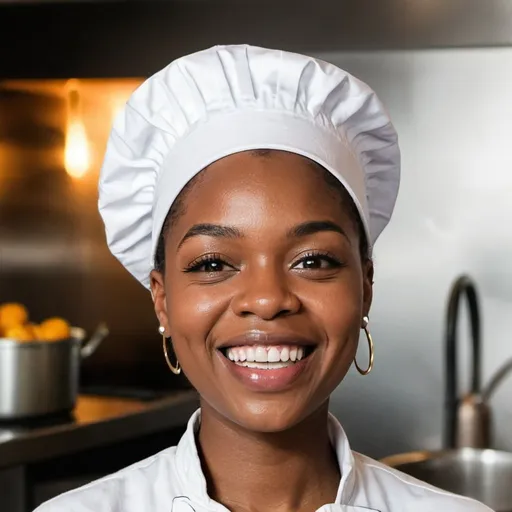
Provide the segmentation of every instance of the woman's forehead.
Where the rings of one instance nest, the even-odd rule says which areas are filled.
[[[254,189],[263,196],[272,195],[277,187],[281,187],[278,192],[285,194],[292,192],[304,194],[311,191],[310,185],[315,184],[320,187],[319,193],[324,193],[326,181],[324,174],[330,174],[317,164],[309,159],[299,155],[282,151],[263,152],[255,151],[246,151],[228,156],[215,162],[199,173],[190,189],[196,191],[197,195],[219,194],[223,195],[240,191],[246,189]],[[314,197],[318,195],[309,193],[308,196]]]
[[[252,152],[245,152],[229,156],[216,162],[200,173],[196,179],[192,182],[179,200],[182,211],[179,215],[183,230],[188,225],[201,222],[210,222],[246,225],[280,223],[296,223],[305,220],[327,218],[338,220],[346,215],[346,207],[340,193],[329,182],[324,173],[328,173],[306,158],[286,152],[276,152],[260,154]]]

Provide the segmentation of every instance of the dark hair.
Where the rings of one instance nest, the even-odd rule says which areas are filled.
[[[366,261],[370,259],[369,246],[364,227],[358,210],[352,198],[345,188],[337,178],[323,167],[314,161],[307,159],[314,171],[319,172],[326,183],[340,198],[343,203],[347,205],[351,219],[354,223],[359,234],[360,247],[359,248],[362,260]],[[181,191],[173,203],[165,220],[159,238],[155,255],[155,270],[164,272],[165,266],[165,239],[168,231],[186,211],[186,207],[185,202],[189,192],[203,175],[204,170],[191,179]],[[265,158],[270,157],[277,150],[265,149],[250,151],[255,156]]]

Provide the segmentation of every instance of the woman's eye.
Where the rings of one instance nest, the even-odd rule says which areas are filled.
[[[225,265],[222,261],[218,260],[213,260],[215,261],[207,261],[201,264],[197,270],[205,272],[209,273],[218,272],[224,271]]]
[[[307,256],[303,258],[293,265],[293,269],[304,270],[319,270],[336,268],[341,266],[341,263],[332,257],[328,256],[320,255],[313,255],[311,256]]]
[[[228,264],[220,258],[203,258],[191,263],[185,270],[186,272],[209,273],[207,274],[223,272],[230,270],[234,270],[232,266]]]

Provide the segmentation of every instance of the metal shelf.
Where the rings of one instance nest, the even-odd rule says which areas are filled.
[[[512,46],[512,2],[508,0],[377,0],[318,0],[311,2],[232,0],[171,0],[149,1],[134,0],[130,1],[79,2],[0,5],[0,20],[1,76],[13,78],[28,77],[110,77],[147,76],[177,57],[215,44],[246,43],[305,52],[500,46]]]

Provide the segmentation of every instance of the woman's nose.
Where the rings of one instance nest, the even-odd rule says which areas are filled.
[[[271,320],[280,316],[285,316],[296,313],[301,309],[301,302],[295,293],[290,289],[289,280],[286,275],[286,271],[268,267],[249,272],[236,283],[240,286],[232,302],[233,311],[240,316],[249,316],[253,315],[264,320]]]

